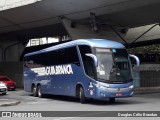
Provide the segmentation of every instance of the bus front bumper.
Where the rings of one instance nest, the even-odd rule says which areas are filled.
[[[99,89],[96,90],[96,98],[99,99],[112,98],[116,98],[129,97],[133,96],[133,92],[134,94],[133,89],[132,87],[132,89],[128,88],[108,88],[107,90]]]

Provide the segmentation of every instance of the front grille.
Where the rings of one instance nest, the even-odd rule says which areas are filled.
[[[14,86],[14,84],[9,84],[6,86]]]
[[[115,80],[111,79],[113,80],[104,81],[107,83],[112,84],[123,84],[128,83],[133,81],[133,79],[121,80]]]
[[[110,92],[125,92],[131,90],[131,89],[127,87],[125,88],[108,88],[106,89]]]
[[[6,88],[2,88],[1,87],[0,92],[3,92],[7,90]]]

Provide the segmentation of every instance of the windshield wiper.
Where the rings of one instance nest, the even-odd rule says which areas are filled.
[[[106,79],[98,78],[99,81],[108,81]]]

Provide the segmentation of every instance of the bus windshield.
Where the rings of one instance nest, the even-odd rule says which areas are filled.
[[[125,49],[112,49],[96,48],[96,54],[98,61],[97,74],[97,78],[100,82],[101,81],[109,83],[126,83],[132,81],[131,69],[130,66],[129,61],[128,54]]]

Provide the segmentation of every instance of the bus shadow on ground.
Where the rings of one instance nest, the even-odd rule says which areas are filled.
[[[112,103],[108,100],[110,99],[102,100],[89,99],[88,98],[84,104],[97,105],[103,105],[101,106],[108,105],[122,105],[137,104],[143,104],[147,103],[143,101],[144,102],[136,100],[135,101],[135,97],[133,101],[132,98],[126,99],[128,98],[117,98],[114,103]],[[80,103],[80,100],[78,98],[66,96],[56,95],[46,95],[43,97],[49,100],[54,100],[68,102]]]

